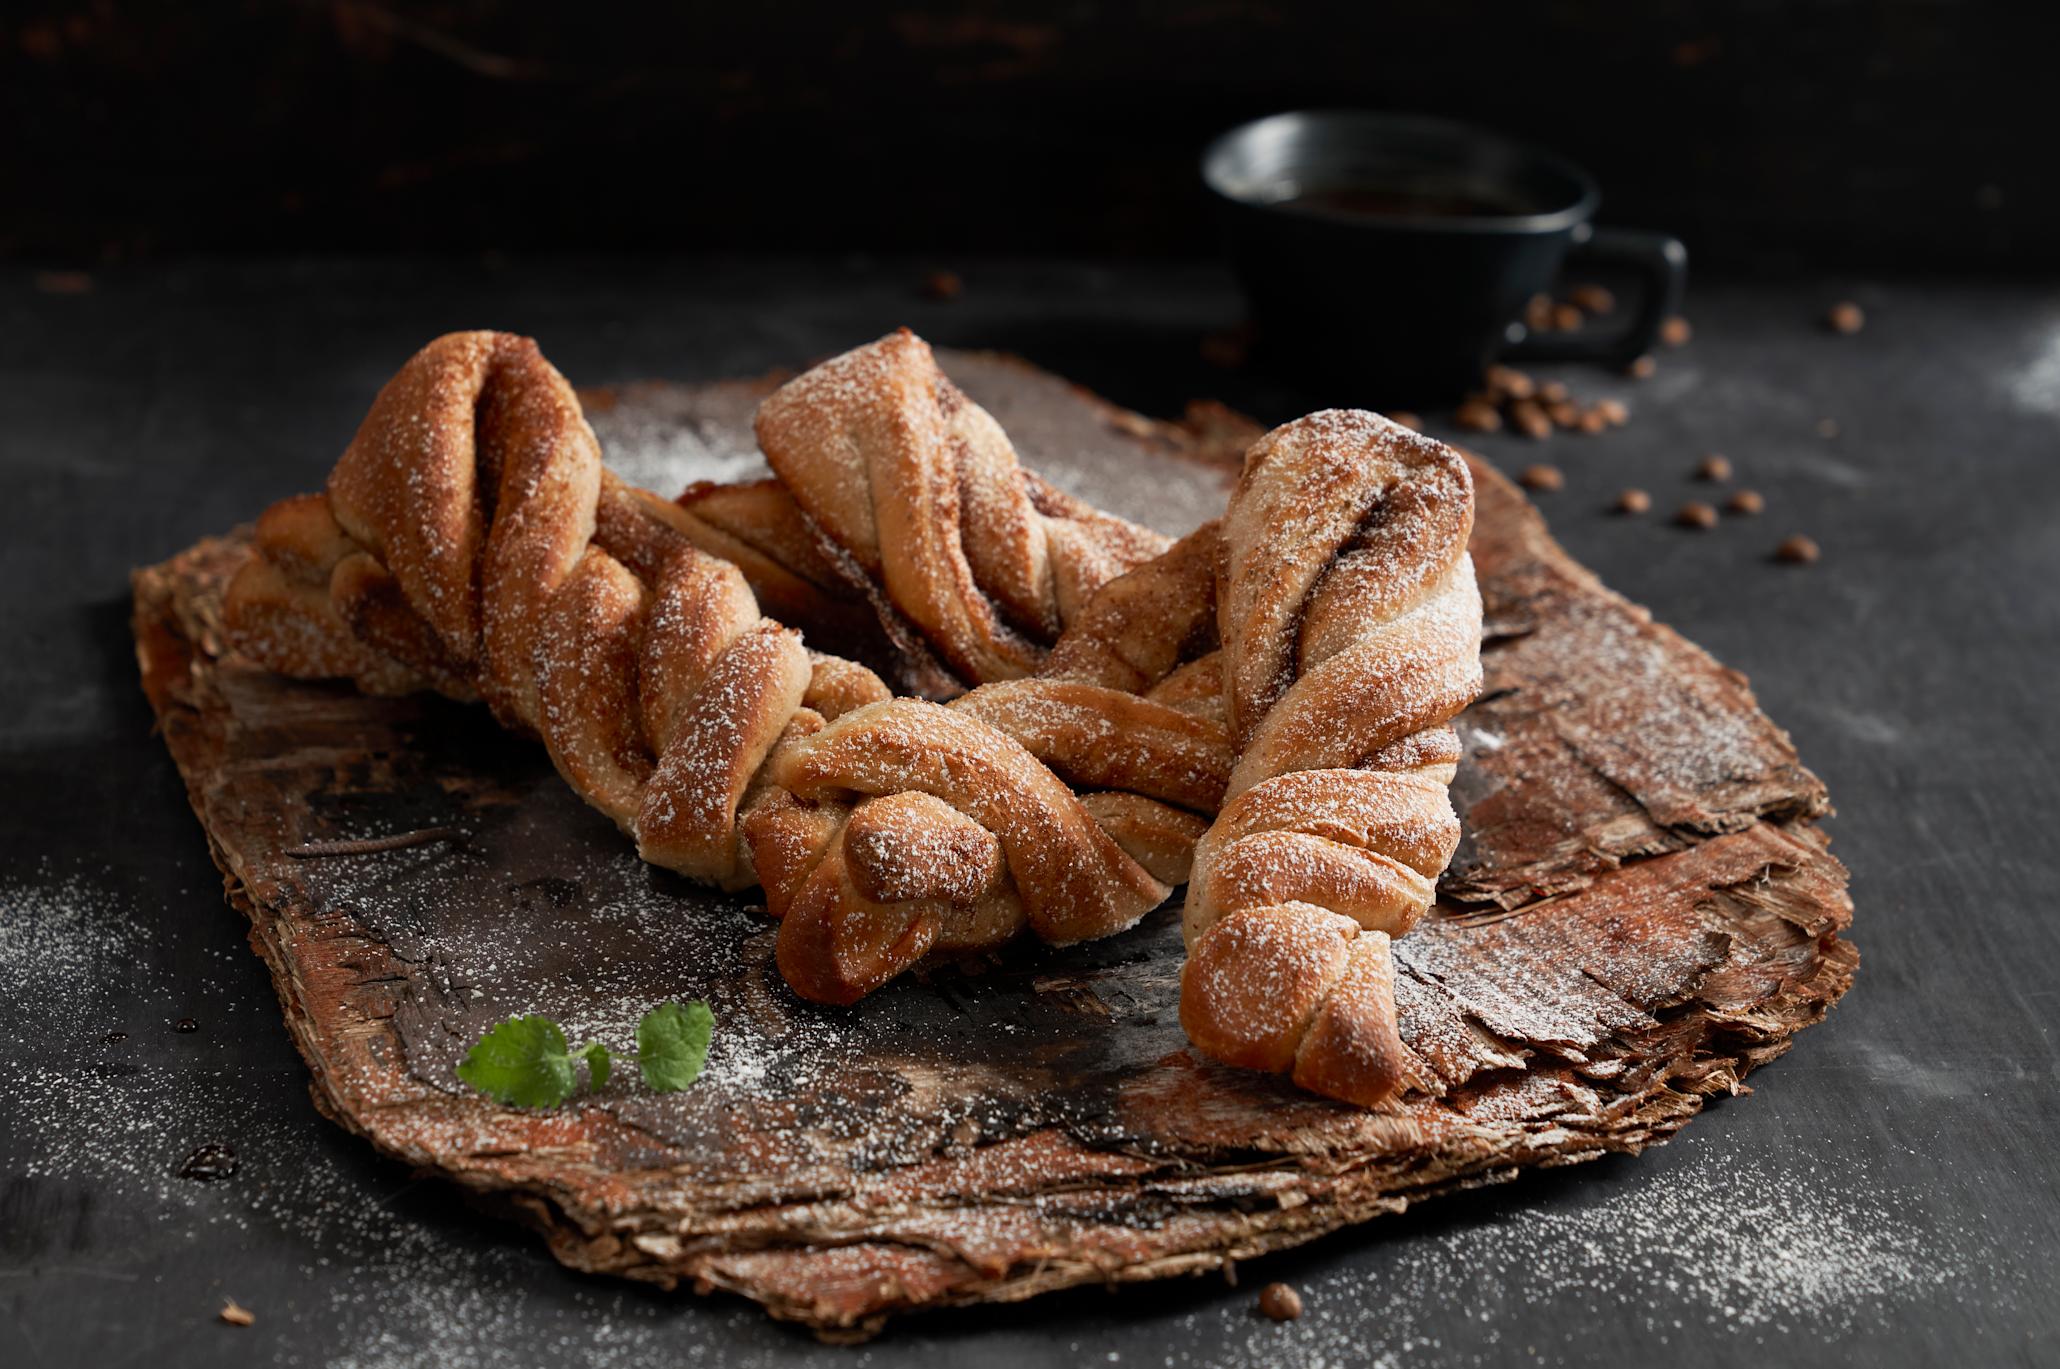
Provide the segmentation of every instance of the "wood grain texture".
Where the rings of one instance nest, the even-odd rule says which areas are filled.
[[[1123,937],[1061,953],[1028,946],[977,969],[899,985],[844,1013],[795,1001],[770,965],[771,927],[746,901],[705,893],[637,862],[618,835],[563,788],[540,751],[500,734],[478,710],[279,680],[221,658],[217,595],[245,548],[237,536],[207,541],[136,577],[136,636],[144,683],[235,904],[247,913],[324,1111],[383,1150],[490,1197],[542,1231],[567,1265],[665,1284],[734,1290],[827,1335],[866,1335],[897,1311],[1208,1270],[1460,1188],[1661,1141],[1824,1013],[1852,981],[1845,874],[1814,824],[1829,800],[1740,678],[1600,584],[1559,549],[1516,489],[1482,466],[1475,547],[1488,614],[1487,694],[1461,721],[1468,752],[1455,793],[1468,835],[1433,917],[1397,947],[1404,1035],[1415,1053],[1413,1086],[1390,1108],[1363,1113],[1304,1097],[1279,1081],[1213,1065],[1187,1049],[1175,1018],[1180,932],[1171,906]],[[653,1001],[708,996],[721,1022],[709,1077],[688,1093],[657,1099],[624,1083],[546,1115],[503,1108],[458,1087],[449,1069],[492,1020],[536,1009],[605,1039]],[[1177,460],[1195,481],[1196,436],[1117,412],[1014,362],[962,357],[946,365],[1040,460],[1037,413],[1084,471]],[[289,855],[304,842],[448,825],[464,842],[316,861]],[[673,389],[667,404],[691,416],[696,390]]]

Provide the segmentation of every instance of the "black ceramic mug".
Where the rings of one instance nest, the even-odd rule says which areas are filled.
[[[1247,292],[1262,354],[1353,403],[1425,404],[1454,397],[1479,383],[1484,368],[1495,359],[1628,361],[1651,349],[1662,323],[1678,309],[1686,272],[1686,250],[1671,235],[1594,226],[1599,190],[1585,171],[1557,157],[1465,125],[1427,117],[1342,110],[1283,113],[1240,126],[1212,142],[1202,158],[1202,178],[1223,207],[1234,266]],[[1627,324],[1531,335],[1520,319],[1528,299],[1550,290],[1564,265],[1631,271],[1641,283]]]

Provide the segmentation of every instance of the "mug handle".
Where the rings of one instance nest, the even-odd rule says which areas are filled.
[[[1503,351],[1506,359],[1522,361],[1595,361],[1627,363],[1652,350],[1665,321],[1679,312],[1686,281],[1687,257],[1685,246],[1672,235],[1652,231],[1584,225],[1576,231],[1567,259],[1572,263],[1626,266],[1638,272],[1643,285],[1637,313],[1627,329],[1595,334],[1586,330],[1525,335]]]

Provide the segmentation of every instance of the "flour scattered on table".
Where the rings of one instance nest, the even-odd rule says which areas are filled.
[[[609,467],[630,484],[670,498],[694,480],[729,482],[769,477],[770,472],[756,446],[751,421],[759,396],[759,388],[741,383],[729,388],[632,384],[610,392],[611,402],[591,407],[588,416]]]
[[[1533,1328],[1565,1325],[1568,1307],[1586,1311],[1594,1327],[1620,1336],[1626,1327],[1663,1345],[1720,1340],[1793,1344],[1793,1337],[1834,1337],[1887,1305],[1951,1295],[1970,1273],[1972,1233],[1934,1229],[1918,1217],[1908,1195],[1881,1188],[1855,1166],[1807,1158],[1791,1166],[1687,1137],[1644,1163],[1640,1173],[1592,1171],[1607,1195],[1572,1212],[1527,1207],[1520,1184],[1508,1189],[1508,1213],[1470,1226],[1403,1238],[1350,1271],[1335,1268],[1301,1277],[1310,1310],[1291,1330],[1237,1325],[1228,1363],[1318,1369],[1365,1364],[1585,1363],[1582,1343],[1541,1341]],[[1451,1331],[1456,1310],[1465,1333]]]

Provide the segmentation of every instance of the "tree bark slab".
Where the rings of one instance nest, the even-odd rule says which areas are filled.
[[[1026,945],[982,966],[898,984],[847,1011],[796,1001],[772,967],[772,928],[752,900],[709,893],[640,863],[618,833],[565,789],[539,748],[500,733],[480,710],[277,679],[225,657],[219,595],[248,548],[240,534],[209,540],[135,576],[135,629],[143,682],[235,905],[247,914],[324,1113],[386,1152],[492,1199],[537,1228],[566,1265],[673,1286],[732,1290],[830,1337],[869,1335],[895,1312],[1211,1270],[1451,1191],[1660,1142],[1829,1010],[1854,975],[1846,876],[1817,826],[1829,798],[1738,676],[1601,584],[1563,552],[1516,488],[1479,463],[1475,551],[1487,611],[1486,694],[1460,721],[1467,754],[1454,792],[1467,834],[1432,917],[1396,947],[1403,1034],[1414,1054],[1411,1087],[1381,1111],[1344,1109],[1195,1055],[1178,1028],[1178,902],[1118,938],[1061,952]],[[1201,409],[1180,426],[1146,421],[1005,356],[947,353],[945,368],[1015,436],[1027,463],[1088,498],[1177,533],[1219,509],[1244,431],[1229,414]],[[451,1068],[488,1024],[518,1012],[547,1012],[578,1038],[624,1046],[644,1009],[670,998],[707,997],[720,1023],[707,1075],[690,1092],[656,1098],[627,1078],[549,1114],[505,1108],[461,1088]],[[604,444],[634,472],[739,473],[760,382],[631,387],[590,396]],[[461,840],[316,860],[293,854],[305,844],[450,826]]]

